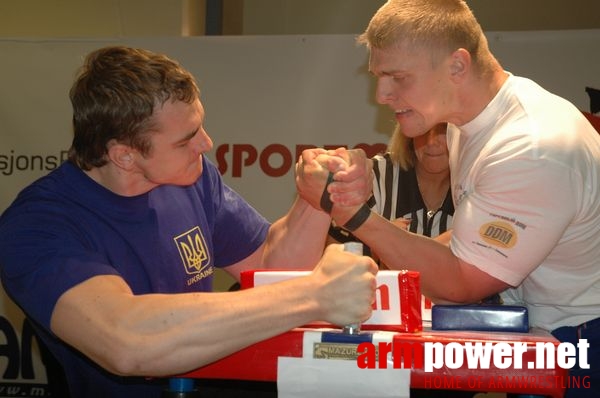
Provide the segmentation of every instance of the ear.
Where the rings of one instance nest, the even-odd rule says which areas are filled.
[[[111,140],[106,147],[108,147],[107,154],[110,162],[114,164],[118,167],[125,170],[129,170],[133,167],[134,163],[134,150],[129,146],[119,143],[115,140]]]
[[[452,53],[450,60],[450,70],[449,68],[451,78],[456,81],[463,80],[471,67],[472,58],[469,52],[463,48],[460,48]]]

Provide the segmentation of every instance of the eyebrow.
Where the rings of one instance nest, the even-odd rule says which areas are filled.
[[[400,74],[405,74],[408,72],[407,71],[400,69],[392,69],[375,71],[369,67],[368,71],[371,75],[376,76],[392,76]]]

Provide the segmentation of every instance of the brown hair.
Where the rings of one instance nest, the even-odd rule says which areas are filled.
[[[112,140],[131,146],[146,155],[150,149],[149,133],[153,130],[153,114],[155,107],[162,106],[167,100],[191,103],[199,97],[199,90],[192,75],[176,62],[163,55],[144,50],[120,46],[111,46],[94,51],[87,56],[70,91],[70,98],[73,109],[73,122],[74,136],[68,159],[85,170],[106,165],[107,143]]]

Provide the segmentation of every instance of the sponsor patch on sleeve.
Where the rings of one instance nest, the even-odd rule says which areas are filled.
[[[481,226],[478,233],[485,242],[491,245],[503,248],[513,248],[517,242],[517,233],[512,225],[503,221],[492,221]]]

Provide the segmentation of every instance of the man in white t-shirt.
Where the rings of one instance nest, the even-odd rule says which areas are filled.
[[[423,293],[438,303],[471,303],[501,291],[507,299],[515,299],[529,307],[530,325],[551,331],[562,342],[588,338],[590,369],[572,369],[570,375],[580,377],[589,388],[569,391],[567,396],[600,396],[600,172],[600,137],[580,111],[567,101],[548,92],[530,80],[512,75],[503,68],[491,53],[481,28],[464,0],[390,0],[376,13],[359,41],[366,44],[370,52],[369,70],[377,78],[376,99],[393,110],[404,134],[410,138],[422,135],[437,123],[447,122],[452,191],[455,208],[452,238],[449,246],[422,236],[408,233],[363,206],[359,208],[345,205],[346,189],[341,183],[327,187],[333,205],[331,214],[337,224],[349,226],[354,235],[377,252],[382,261],[392,268],[420,271]],[[311,151],[306,151],[298,163],[298,191],[316,207],[326,172]],[[353,162],[363,161],[353,154]]]

